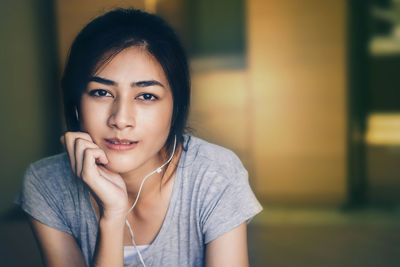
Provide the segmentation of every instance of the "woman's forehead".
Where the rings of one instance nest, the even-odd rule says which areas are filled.
[[[161,65],[155,57],[145,48],[141,46],[131,46],[109,57],[106,62],[103,63],[92,76],[93,77],[97,76],[106,79],[114,81],[117,83],[123,82],[124,83],[131,83],[146,80],[154,80],[159,82],[165,87],[169,87],[168,80]]]

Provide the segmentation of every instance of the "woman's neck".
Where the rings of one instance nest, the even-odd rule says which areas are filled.
[[[182,149],[181,145],[177,145],[174,155],[169,155],[163,150],[159,153],[151,160],[150,160],[140,167],[133,172],[122,174],[121,175],[125,181],[129,200],[132,205],[136,199],[140,189],[143,179],[146,179],[142,187],[140,194],[140,199],[138,200],[138,204],[142,200],[150,198],[156,194],[162,193],[163,188],[165,184],[169,182],[173,176],[176,170],[179,160]],[[166,162],[171,156],[173,156],[171,161],[162,168],[160,172],[155,171]]]
[[[138,192],[139,194],[140,187],[144,179],[147,179],[143,184],[141,191],[141,196],[146,195],[150,192],[158,190],[160,188],[162,176],[164,172],[163,168],[160,173],[156,171],[163,163],[160,155],[156,155],[154,158],[149,160],[137,169],[131,172],[122,174],[121,175],[125,182],[129,199],[131,201],[136,199]]]

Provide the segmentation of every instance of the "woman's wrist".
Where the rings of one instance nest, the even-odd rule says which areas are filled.
[[[115,213],[103,212],[102,216],[100,218],[100,227],[102,227],[102,226],[107,228],[110,227],[117,227],[124,226],[126,218],[126,213]]]
[[[99,224],[99,236],[94,264],[94,266],[98,267],[107,266],[123,266],[123,244],[124,226],[125,220],[123,216],[110,216],[109,213],[107,217],[103,215],[100,219]]]

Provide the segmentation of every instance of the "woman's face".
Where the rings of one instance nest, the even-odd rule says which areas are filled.
[[[142,168],[146,170],[157,167],[161,162],[160,151],[164,146],[170,131],[173,106],[173,97],[168,81],[160,64],[153,56],[142,47],[132,46],[118,53],[114,58],[99,69],[91,79],[81,99],[80,113],[81,126],[83,130],[89,133],[95,143],[105,152],[109,162],[106,167],[113,172],[125,174]]]

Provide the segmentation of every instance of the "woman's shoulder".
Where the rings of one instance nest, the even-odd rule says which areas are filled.
[[[184,149],[188,154],[190,156],[200,157],[206,160],[215,162],[215,161],[219,162],[236,161],[233,163],[237,163],[237,161],[240,161],[236,154],[231,150],[222,146],[212,143],[198,137],[190,135],[185,135]]]
[[[37,220],[56,229],[69,233],[72,233],[71,225],[75,225],[75,218],[76,212],[81,207],[80,203],[81,201],[78,195],[82,187],[79,186],[80,179],[74,179],[68,157],[66,153],[62,153],[53,156],[47,157],[30,164],[25,173],[20,192],[15,201],[24,211]]]
[[[188,168],[184,175],[184,179],[181,179],[183,195],[185,199],[190,207],[196,207],[198,216],[198,223],[204,236],[204,242],[207,243],[211,241],[251,218],[262,209],[251,188],[248,179],[248,174],[237,155],[229,149],[208,142],[196,137],[191,136],[187,136],[185,140],[187,145],[187,156],[191,160],[183,165]]]
[[[70,166],[69,159],[67,153],[62,153],[58,154],[43,158],[35,162],[31,163],[28,169],[36,174],[41,175],[58,174],[56,173],[65,172],[67,169],[69,172]]]
[[[231,150],[227,148],[209,142],[197,137],[186,134],[183,148],[185,152],[185,166],[190,166],[195,171],[213,173],[213,176],[218,175],[230,179],[240,176],[240,177],[247,176],[247,172],[238,156]]]
[[[73,177],[73,175],[67,153],[61,153],[55,155],[43,158],[37,161],[30,164],[25,173],[24,178],[25,181],[32,181],[38,182],[42,184],[51,184],[57,186],[65,185],[71,181]]]

